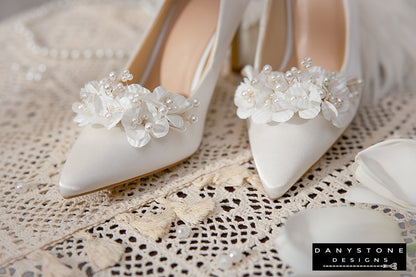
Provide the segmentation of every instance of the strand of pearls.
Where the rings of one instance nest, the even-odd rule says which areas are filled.
[[[15,31],[19,34],[26,40],[27,47],[39,55],[46,57],[57,59],[90,59],[94,58],[103,59],[103,58],[110,59],[116,58],[121,59],[128,57],[130,53],[123,49],[93,49],[89,48],[81,49],[59,49],[48,47],[39,43],[36,39],[34,32],[29,29],[28,26],[29,22],[46,16],[54,9],[66,9],[69,5],[70,1],[58,1],[44,5],[34,12],[28,14],[15,24]]]

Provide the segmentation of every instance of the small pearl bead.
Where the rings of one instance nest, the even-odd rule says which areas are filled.
[[[23,183],[18,183],[15,185],[15,189],[19,190],[23,188],[24,184],[23,186]]]
[[[123,50],[117,50],[116,53],[116,57],[119,58],[123,58],[125,54]]]
[[[251,82],[251,85],[255,85],[258,84],[259,81],[257,79],[253,79]]]
[[[153,128],[153,124],[149,122],[145,124],[145,130],[148,132],[152,130]]]
[[[112,58],[114,55],[114,51],[111,49],[107,49],[105,52],[105,56],[108,58]]]
[[[83,55],[86,59],[90,59],[92,56],[93,55],[92,50],[88,49],[86,49],[83,51]]]
[[[176,234],[177,238],[181,239],[188,238],[190,236],[191,230],[187,225],[179,225],[176,230]]]
[[[40,73],[36,73],[35,72],[34,77],[33,79],[36,81],[40,81],[42,78],[42,74]]]
[[[296,67],[292,67],[291,70],[294,74],[295,73],[298,71]]]
[[[309,57],[305,60],[309,63],[313,62],[312,61],[312,58],[310,57]]]
[[[163,107],[159,108],[159,113],[160,113],[164,115],[167,113],[167,108],[165,106],[161,106]]]
[[[27,72],[25,78],[30,81],[34,79],[34,75],[33,72],[29,72],[31,71]]]
[[[97,49],[95,53],[96,57],[98,58],[102,58],[104,55],[105,54],[103,49]]]
[[[269,65],[265,65],[263,68],[263,71],[266,73],[270,73],[272,69],[273,68]]]
[[[106,91],[110,91],[111,89],[111,88],[110,84],[106,84],[105,83],[104,88]]]
[[[192,115],[190,119],[191,123],[197,123],[199,119],[197,116],[193,115]]]
[[[71,58],[76,59],[78,59],[80,56],[80,52],[77,50],[72,50],[70,54]]]
[[[231,269],[233,265],[233,261],[231,259],[228,255],[221,255],[218,260],[217,264],[220,269],[225,270]]]
[[[45,64],[39,64],[38,66],[38,70],[43,73],[44,72],[46,71],[47,67]]]
[[[200,104],[199,100],[198,99],[194,99],[193,101],[193,105],[194,107],[198,107]]]
[[[235,249],[231,249],[228,254],[229,257],[233,263],[236,263],[241,261],[243,257],[242,253],[239,251]]]
[[[286,74],[286,78],[290,78],[289,79],[293,77],[293,76],[292,72],[287,72]]]
[[[19,71],[20,69],[20,64],[16,63],[13,63],[11,67],[13,71]]]
[[[58,50],[53,48],[53,50],[52,48],[49,52],[49,56],[53,58],[56,58],[58,55]]]
[[[109,119],[111,118],[111,114],[110,113],[106,113],[105,116],[108,120]]]
[[[173,104],[173,100],[171,98],[167,98],[165,102],[165,103],[169,105]]]
[[[247,91],[242,91],[241,94],[243,97],[247,96]]]
[[[60,57],[64,59],[67,59],[69,57],[69,53],[68,50],[64,49],[60,51]]]

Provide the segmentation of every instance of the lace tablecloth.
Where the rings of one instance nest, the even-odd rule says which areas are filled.
[[[72,120],[71,103],[77,100],[80,88],[85,82],[102,77],[112,70],[119,71],[126,64],[129,52],[135,49],[159,1],[83,1],[55,3],[0,23],[0,81],[0,236],[0,275],[27,276],[129,276],[133,275],[180,276],[184,275],[221,276],[287,276],[291,269],[280,259],[272,241],[288,216],[300,210],[314,207],[355,205],[377,210],[392,217],[403,230],[403,240],[409,243],[415,242],[416,223],[410,214],[382,206],[350,203],[343,196],[356,182],[350,168],[355,154],[362,149],[390,137],[403,137],[416,138],[416,94],[404,93],[389,96],[376,107],[362,109],[346,132],[326,154],[279,200],[270,200],[264,195],[252,161],[244,121],[237,119],[232,103],[233,92],[241,78],[236,75],[224,75],[219,80],[206,124],[204,138],[199,151],[188,160],[179,165],[152,176],[111,189],[67,200],[62,198],[57,189],[59,174],[68,153],[80,130]],[[243,259],[226,272],[218,267],[218,258],[231,249],[241,252]],[[414,274],[416,265],[415,257],[409,257],[407,276]],[[176,229],[190,225],[190,236],[178,237]]]

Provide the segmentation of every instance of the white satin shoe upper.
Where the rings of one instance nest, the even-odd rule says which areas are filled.
[[[220,5],[217,27],[211,47],[206,50],[211,55],[203,55],[206,61],[199,63],[205,66],[203,74],[193,81],[193,87],[189,100],[192,104],[195,98],[200,103],[193,112],[193,116],[199,120],[188,126],[185,131],[170,130],[166,135],[160,138],[153,138],[142,147],[133,147],[126,137],[126,130],[119,124],[109,129],[102,127],[86,126],[73,146],[62,171],[58,189],[64,197],[71,197],[103,188],[160,170],[183,160],[192,155],[198,148],[202,138],[205,120],[210,100],[222,65],[226,57],[226,53],[240,21],[248,0],[222,1]]]
[[[264,108],[259,108],[255,111],[241,110],[239,116],[243,118],[248,118],[248,131],[250,144],[257,170],[262,181],[265,191],[269,197],[275,199],[282,195],[319,159],[338,138],[352,120],[358,108],[360,95],[354,89],[358,88],[360,82],[361,70],[359,62],[358,35],[355,6],[352,1],[344,0],[347,23],[347,33],[344,63],[340,72],[345,78],[356,77],[356,87],[349,92],[351,96],[356,98],[353,102],[342,98],[340,102],[345,100],[349,102],[349,108],[343,115],[341,124],[336,124],[325,111],[325,96],[315,99],[311,96],[312,90],[306,95],[297,94],[290,96],[293,101],[294,105],[290,106],[291,100],[268,84],[264,85],[272,90],[274,95],[278,94],[282,95],[277,101],[285,101],[279,107],[279,111],[274,110],[275,114],[265,116]],[[244,83],[236,90],[235,104],[240,108],[248,108],[242,104],[237,93],[243,93],[241,87],[254,79],[254,83],[261,81],[255,76],[248,76]],[[335,92],[334,99],[336,103],[337,96]],[[259,69],[254,73],[259,74]],[[269,121],[264,117],[270,117]],[[271,70],[266,67],[266,71]],[[285,106],[289,106],[285,111]]]

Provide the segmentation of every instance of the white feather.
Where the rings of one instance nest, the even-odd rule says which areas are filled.
[[[365,105],[377,103],[380,99],[388,93],[394,91],[416,91],[416,69],[414,65],[416,61],[416,1],[410,0],[367,0],[363,1],[358,1],[359,7],[361,47],[363,70],[365,85],[362,102]]]

